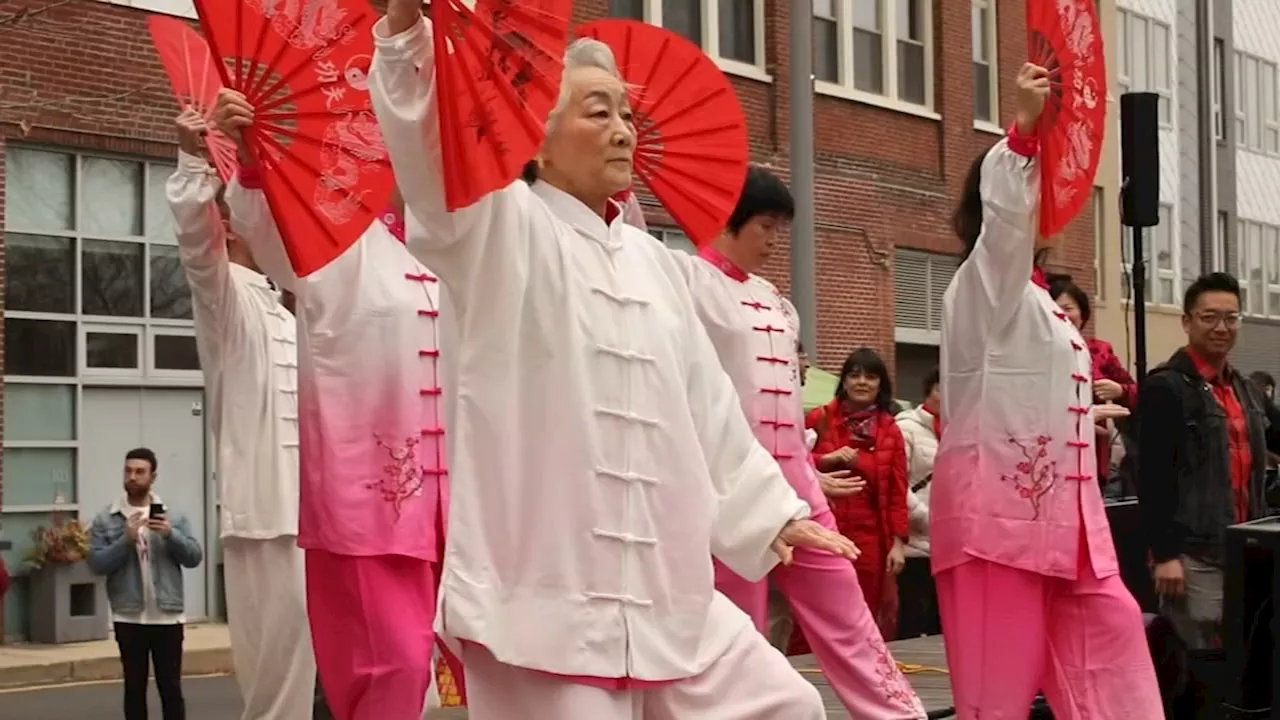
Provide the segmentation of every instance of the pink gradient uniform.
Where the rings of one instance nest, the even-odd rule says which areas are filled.
[[[294,274],[254,173],[244,170],[227,192],[235,230],[250,243],[257,261],[269,277],[296,294],[298,315],[301,496],[298,543],[306,550],[307,602],[319,675],[330,708],[339,720],[379,720],[420,717],[430,684],[436,597],[447,494],[438,320],[440,295],[438,278],[414,259],[391,230],[404,228],[395,218],[377,221],[352,245],[321,269],[301,278]]]
[[[714,248],[706,247],[698,257],[687,260],[691,291],[699,316],[739,396],[742,409],[758,441],[773,456],[796,493],[810,506],[815,521],[834,531],[837,527],[811,462],[805,436],[797,351],[799,324],[794,306],[766,279],[747,273]],[[924,707],[894,661],[864,599],[852,562],[831,554],[798,547],[791,566],[778,565],[769,575],[786,597],[828,681],[850,713],[879,720],[925,718]],[[767,635],[769,578],[750,582],[717,561],[715,587],[750,615],[758,631]]]
[[[983,226],[981,236],[945,294],[941,352],[942,436],[935,462],[930,502],[932,558],[956,706],[959,719],[1025,718],[1037,691],[1043,690],[1056,717],[1065,720],[1142,720],[1164,717],[1139,607],[1122,583],[1096,475],[1092,410],[1091,357],[1083,338],[1042,288],[1032,281],[1039,174],[1036,141],[1012,133],[987,153],[982,170]]]

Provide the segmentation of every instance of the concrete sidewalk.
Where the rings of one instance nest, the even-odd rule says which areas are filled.
[[[0,645],[0,690],[14,688],[121,679],[121,670],[117,646],[113,637],[103,641],[62,645],[44,645],[26,644]],[[185,675],[202,675],[230,673],[232,669],[229,634],[226,626],[218,624],[187,625],[185,636],[183,669]]]

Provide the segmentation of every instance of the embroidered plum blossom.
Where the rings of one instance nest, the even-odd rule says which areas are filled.
[[[900,706],[923,714],[923,706],[890,653],[879,632],[870,632],[866,641],[875,656],[875,670],[879,680],[879,687],[885,698]]]
[[[402,446],[393,446],[375,436],[378,447],[386,450],[390,458],[390,462],[383,466],[381,477],[365,483],[365,487],[380,493],[383,499],[391,504],[397,518],[401,516],[403,505],[407,500],[422,494],[428,473],[418,462],[415,450],[421,439],[417,437],[406,438]]]
[[[1015,474],[1001,474],[1001,480],[1012,484],[1018,495],[1029,503],[1032,509],[1032,520],[1038,519],[1042,508],[1041,502],[1055,485],[1060,476],[1056,472],[1056,462],[1048,458],[1048,446],[1052,438],[1045,435],[1039,435],[1030,443],[1024,442],[1012,437],[1008,438],[1009,443],[1017,446],[1021,451],[1025,459],[1015,465]]]

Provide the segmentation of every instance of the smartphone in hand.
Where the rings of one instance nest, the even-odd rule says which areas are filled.
[[[149,516],[152,518],[162,517],[166,515],[166,511],[165,506],[161,503],[151,503],[149,511]]]

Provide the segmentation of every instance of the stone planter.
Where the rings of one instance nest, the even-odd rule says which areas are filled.
[[[28,577],[28,616],[30,641],[35,643],[58,644],[104,640],[109,636],[110,615],[104,579],[92,573],[85,562],[78,563],[53,565],[31,572]]]

